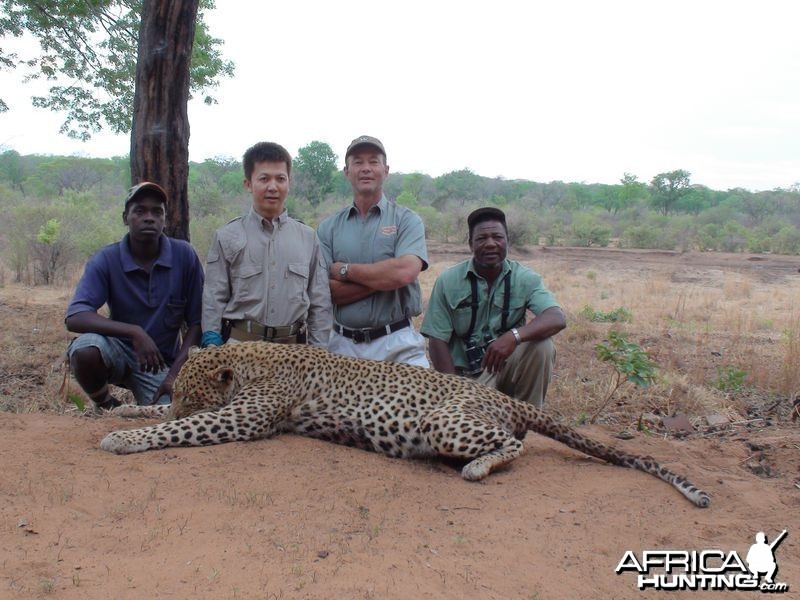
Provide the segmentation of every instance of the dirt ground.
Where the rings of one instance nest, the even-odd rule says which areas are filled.
[[[696,509],[671,487],[646,474],[604,464],[529,432],[524,456],[480,484],[462,481],[454,465],[439,461],[405,461],[292,435],[254,442],[116,456],[99,450],[99,442],[108,431],[146,423],[63,414],[44,409],[0,413],[0,597],[7,598],[382,598],[522,598],[639,598],[634,573],[614,574],[625,552],[651,550],[736,550],[743,559],[757,532],[764,531],[770,541],[786,528],[790,532],[774,553],[780,568],[776,580],[790,585],[785,597],[800,597],[800,459],[800,424],[780,418],[766,427],[730,431],[726,437],[637,435],[627,441],[614,437],[618,430],[604,425],[580,426],[581,433],[633,453],[651,455],[711,494],[712,507]],[[516,255],[524,261],[557,260],[564,270],[686,263],[686,271],[712,269],[750,274],[756,281],[796,278],[800,259],[711,254],[686,254],[585,249],[536,249]],[[0,290],[0,318],[23,322],[51,342],[64,336],[58,325],[70,291],[19,290],[8,286]],[[55,355],[33,360],[45,342],[6,334],[3,353],[14,358],[14,369],[0,368],[0,398],[45,393]],[[432,247],[432,264],[443,265],[466,257],[462,248]],[[649,592],[647,596],[693,597],[747,597],[748,592]],[[768,478],[743,467],[756,454],[770,466]],[[558,397],[547,399],[556,408]]]

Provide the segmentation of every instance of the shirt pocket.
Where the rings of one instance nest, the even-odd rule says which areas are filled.
[[[451,305],[452,317],[453,321],[452,325],[455,336],[462,338],[467,334],[472,318],[471,296],[459,300],[455,305]],[[476,320],[474,330],[481,328],[476,315]]]
[[[185,299],[171,299],[167,303],[164,314],[164,326],[169,330],[176,330],[180,328],[184,321],[184,314],[187,303]]]
[[[387,235],[383,234],[379,231],[375,238],[374,251],[375,262],[395,257],[396,242],[397,238],[396,234]]]
[[[237,265],[231,265],[231,272],[232,300],[235,299],[236,303],[243,303],[261,298],[264,294],[263,286],[261,284],[262,279],[263,265],[258,263],[242,262]]]
[[[526,309],[524,298],[519,297],[515,297],[512,291],[509,303],[509,315],[507,319],[507,329],[524,324]],[[491,317],[492,323],[496,325],[498,335],[504,333],[499,330],[502,324],[503,298],[502,294],[496,294],[493,300],[492,316]]]
[[[292,299],[298,299],[304,303],[308,303],[308,291],[309,269],[308,264],[302,263],[289,263],[287,266],[287,285],[288,297]]]

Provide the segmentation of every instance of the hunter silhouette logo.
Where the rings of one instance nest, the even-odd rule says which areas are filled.
[[[735,550],[725,552],[719,549],[697,550],[644,550],[639,557],[632,551],[626,551],[615,571],[618,575],[630,571],[638,573],[637,586],[641,591],[650,588],[658,590],[759,590],[766,593],[783,593],[789,590],[789,584],[774,580],[778,570],[778,563],[774,553],[789,532],[784,530],[768,545],[766,533],[762,532],[755,533],[755,543],[751,545],[744,562]]]
[[[746,557],[749,570],[757,580],[761,573],[766,574],[765,580],[767,584],[773,584],[773,578],[777,570],[778,566],[774,556],[774,550],[787,534],[787,530],[784,530],[771,544],[767,545],[765,533],[761,532],[756,534],[756,543],[751,546]]]

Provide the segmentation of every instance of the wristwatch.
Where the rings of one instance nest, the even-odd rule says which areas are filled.
[[[339,275],[342,279],[346,280],[348,277],[348,273],[350,265],[349,263],[344,263],[339,269]]]

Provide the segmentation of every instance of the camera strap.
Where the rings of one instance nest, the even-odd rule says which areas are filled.
[[[471,288],[471,319],[469,327],[462,339],[468,344],[472,336],[477,318],[478,302],[477,277],[472,272],[468,272],[468,276],[470,280]],[[503,306],[501,316],[501,329],[503,334],[508,329],[507,324],[508,318],[510,314],[510,299],[511,289],[510,278],[511,272],[509,271],[503,279],[504,287],[504,293]]]
[[[507,323],[510,312],[510,278],[511,272],[509,271],[504,278],[504,295],[501,325],[502,334],[508,330]]]
[[[473,272],[469,272],[468,276],[470,280],[471,288],[471,319],[469,327],[463,338],[466,344],[469,345],[475,326],[477,316],[478,302],[477,279]]]

